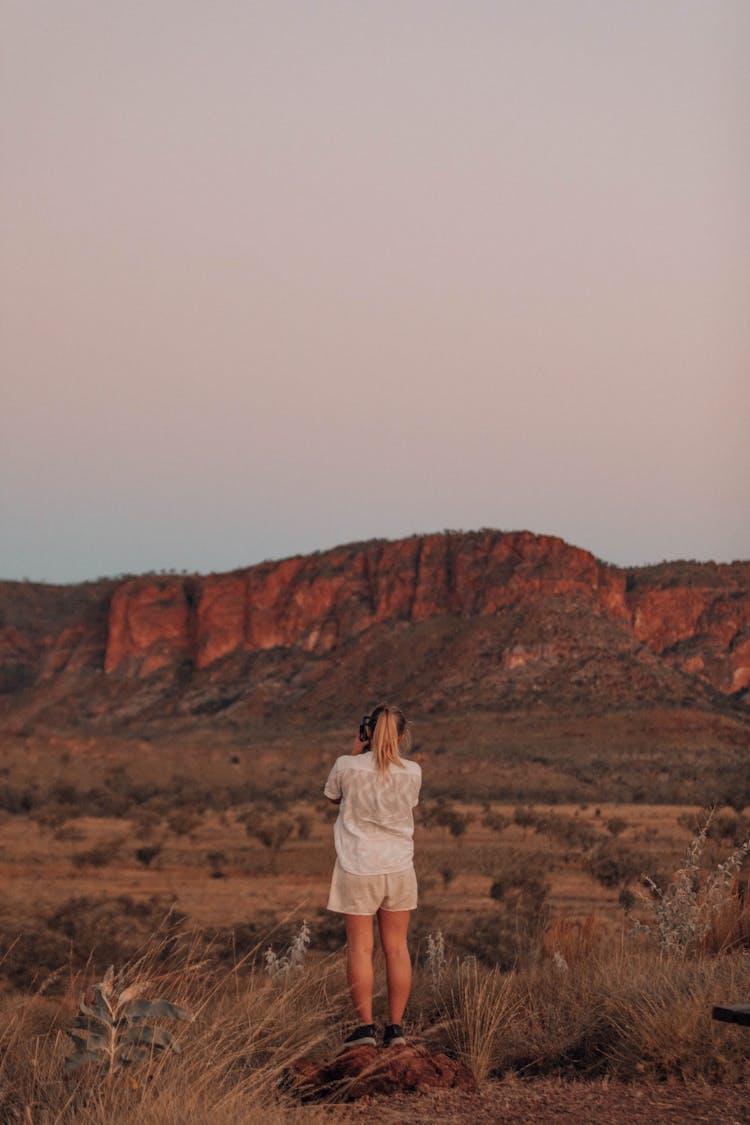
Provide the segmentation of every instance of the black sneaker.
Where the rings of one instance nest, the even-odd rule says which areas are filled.
[[[341,1053],[345,1050],[355,1047],[366,1045],[377,1046],[376,1032],[376,1028],[374,1024],[362,1025],[353,1030],[343,1041],[337,1053]]]
[[[395,1046],[404,1045],[406,1042],[402,1027],[397,1025],[386,1025],[384,1032],[383,1046],[387,1048]]]

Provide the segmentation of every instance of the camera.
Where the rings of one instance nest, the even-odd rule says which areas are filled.
[[[359,727],[359,741],[366,744],[369,743],[372,735],[373,721],[371,715],[365,715],[362,720]]]

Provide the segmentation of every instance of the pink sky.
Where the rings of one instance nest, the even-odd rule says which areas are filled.
[[[4,0],[0,6],[2,400],[0,576],[65,581],[166,567],[216,571],[357,539],[481,525],[555,534],[626,566],[669,558],[750,559],[750,5],[743,0],[601,0],[266,2]]]

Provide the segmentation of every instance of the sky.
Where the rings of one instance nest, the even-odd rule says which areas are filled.
[[[623,567],[678,558],[750,559],[750,7],[746,0],[209,0],[0,0],[0,577],[65,582],[166,568],[219,571],[362,539],[483,526],[557,535]]]

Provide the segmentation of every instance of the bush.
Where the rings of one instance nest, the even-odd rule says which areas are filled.
[[[168,1041],[168,1029],[160,1023],[176,1013],[172,1004],[196,1013],[195,1020],[180,1025],[181,1053],[160,1054],[158,1050],[141,1051],[126,1069],[108,1074],[94,1057],[76,1073],[75,1083],[67,1080],[62,1065],[65,1045],[55,1031],[62,1021],[45,1012],[36,1014],[41,1002],[35,997],[11,1001],[0,997],[0,1122],[30,1121],[34,1121],[102,1125],[106,1122],[139,1123],[243,1121],[279,1125],[300,1115],[299,1106],[281,1089],[294,1061],[322,1049],[329,1052],[340,1035],[344,1007],[343,982],[336,968],[322,963],[272,982],[256,972],[239,982],[231,969],[216,981],[186,950],[180,957],[165,957],[162,941],[156,936],[139,957],[125,965],[121,975],[126,989],[119,998],[151,1017],[161,1021],[132,1038],[159,1046]],[[324,1114],[311,1109],[303,1117],[322,1122]],[[145,998],[155,994],[165,999],[155,1005]],[[95,1010],[100,1002],[95,990],[92,999]]]
[[[33,809],[38,802],[31,788],[20,789],[3,783],[0,787],[0,809],[15,815],[26,815]]]
[[[484,812],[481,822],[483,826],[488,828],[495,832],[501,833],[511,822],[509,817],[499,812],[490,809]]]
[[[641,853],[612,839],[605,839],[596,845],[586,858],[585,865],[589,873],[605,887],[612,888],[625,885],[630,881],[638,877],[647,865],[648,859]]]
[[[608,820],[606,826],[609,833],[614,837],[616,837],[622,833],[628,826],[628,822],[624,819],[620,817],[613,817]]]
[[[201,824],[201,815],[196,811],[189,808],[178,808],[169,813],[167,820],[168,827],[174,834],[182,836],[191,834]]]
[[[537,814],[534,821],[536,831],[545,833],[565,844],[572,847],[589,848],[599,839],[599,834],[587,821],[557,813],[550,812]]]
[[[548,886],[541,876],[533,871],[520,853],[510,851],[503,857],[504,863],[493,879],[489,891],[490,896],[497,904],[497,909],[491,914],[474,918],[468,926],[454,937],[461,951],[474,956],[486,965],[498,967],[506,971],[519,965],[531,963],[539,953],[543,932],[549,918]]]
[[[15,932],[11,930],[0,931],[0,950],[6,951],[0,958],[0,975],[16,989],[30,990],[59,991],[53,986],[60,977],[62,970],[70,965],[70,944],[64,935],[45,929],[36,931]]]
[[[294,822],[287,817],[283,817],[258,822],[251,816],[245,819],[245,825],[247,834],[257,839],[269,853],[269,868],[274,874],[277,870],[278,856],[283,846],[292,835],[295,827]]]
[[[135,859],[145,867],[149,867],[153,861],[161,852],[161,845],[155,844],[153,845],[145,845],[140,847],[135,850],[134,855]]]
[[[66,938],[73,966],[81,966],[91,960],[94,969],[102,971],[111,963],[122,963],[132,956],[150,934],[158,933],[164,941],[164,949],[171,948],[186,917],[173,909],[167,902],[157,896],[142,902],[125,895],[115,897],[90,898],[86,896],[69,899],[48,918],[47,925],[52,932]]]
[[[703,855],[714,816],[710,814],[692,840],[680,866],[669,884],[663,887],[652,878],[646,877],[645,882],[651,897],[643,900],[653,919],[652,924],[636,923],[639,928],[655,936],[662,951],[685,953],[720,951],[729,945],[747,942],[750,931],[750,910],[739,894],[737,876],[750,850],[750,838],[746,839],[726,860],[707,873],[702,869]]]
[[[73,865],[80,868],[85,867],[101,868],[106,866],[116,858],[123,846],[124,842],[123,838],[116,838],[99,844],[87,849],[74,853],[71,858]]]

